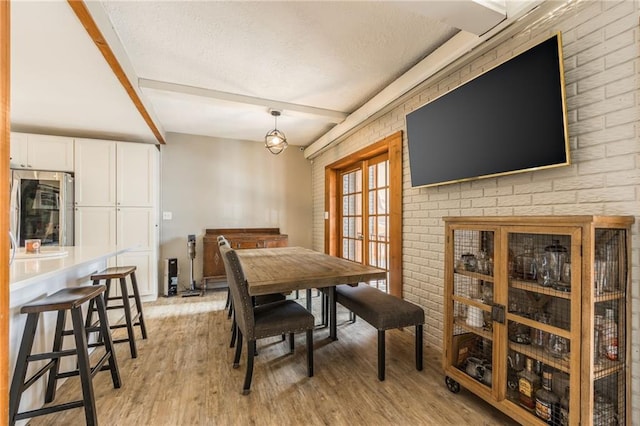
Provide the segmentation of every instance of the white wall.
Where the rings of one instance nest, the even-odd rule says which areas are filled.
[[[640,146],[638,139],[640,111],[639,86],[640,60],[639,28],[640,2],[631,0],[619,1],[589,1],[562,7],[552,16],[545,16],[535,23],[525,21],[520,32],[467,64],[434,81],[424,90],[386,114],[362,128],[335,147],[313,159],[314,249],[323,251],[324,233],[324,169],[326,165],[399,130],[405,131],[405,115],[483,71],[507,59],[526,45],[558,31],[562,31],[572,165],[567,167],[430,188],[412,189],[410,181],[406,134],[403,153],[403,281],[405,298],[424,307],[426,312],[425,340],[428,345],[441,349],[443,336],[443,279],[444,235],[442,216],[542,215],[587,214],[637,216],[633,227],[632,288],[632,390],[635,397],[632,419],[634,425],[640,425],[640,405],[636,396],[640,394],[640,289],[639,269],[640,241],[638,230],[640,221]]]
[[[310,191],[311,183],[311,173],[310,162],[304,158],[298,147],[292,146],[277,156],[271,154],[258,142],[220,140],[210,138],[168,133],[166,145],[161,146],[161,212],[171,212],[173,220],[161,220],[160,239],[160,261],[166,258],[179,258],[179,290],[189,287],[189,258],[187,252],[187,234],[196,234],[196,259],[194,263],[194,275],[199,286],[202,278],[202,238],[207,228],[260,227],[279,227],[281,232],[289,235],[289,245],[311,247],[312,208]],[[164,272],[160,271],[161,280]]]

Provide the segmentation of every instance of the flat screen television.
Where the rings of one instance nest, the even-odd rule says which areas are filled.
[[[491,69],[410,113],[406,117],[411,183],[413,187],[437,185],[568,165],[570,161],[566,113],[566,101],[563,71],[561,37],[559,33],[552,37]]]

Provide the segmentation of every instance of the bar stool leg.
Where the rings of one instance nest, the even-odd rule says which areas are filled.
[[[15,370],[10,390],[9,413],[9,425],[14,425],[16,420],[15,418],[18,411],[22,393],[24,390],[24,383],[26,376],[28,364],[27,359],[31,353],[34,341],[37,326],[39,318],[39,313],[28,313],[22,340],[18,354]]]
[[[126,327],[127,330],[131,356],[133,358],[137,358],[137,351],[135,342],[135,338],[133,324],[131,314],[131,307],[129,301],[129,297],[125,278],[120,278],[120,283],[125,317]]]
[[[136,275],[134,270],[131,274],[132,289],[134,294],[134,297],[136,304],[138,319],[140,326],[142,334],[143,339],[147,339],[147,333],[143,314],[142,305],[139,293]]]
[[[83,400],[85,413],[85,417],[87,426],[92,426],[97,424],[97,419],[94,393],[92,383],[92,377],[87,345],[86,332],[84,326],[83,316],[80,307],[71,308],[71,313],[74,330],[74,334],[77,352],[79,373],[83,395]]]
[[[57,379],[58,377],[60,365],[60,358],[56,357],[50,361],[54,364],[49,371],[49,375],[47,385],[47,389],[45,395],[45,403],[51,402],[55,399]],[[58,311],[53,346],[53,353],[58,352],[62,349],[63,337],[63,333],[65,329],[66,317],[66,310]]]
[[[105,301],[102,297],[98,297],[96,302],[97,304],[97,308],[100,324],[100,334],[104,336],[105,350],[110,354],[109,367],[111,374],[114,388],[121,388],[121,381],[115,353],[115,348],[112,339],[106,311]]]

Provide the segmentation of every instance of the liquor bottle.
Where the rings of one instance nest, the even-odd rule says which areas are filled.
[[[535,414],[549,424],[553,424],[559,416],[555,412],[558,408],[559,398],[556,394],[552,392],[552,370],[548,367],[544,367],[542,375],[542,388],[536,391],[535,396]]]
[[[518,378],[519,399],[520,405],[521,405],[531,411],[534,411],[536,406],[535,401],[535,396],[536,392],[540,387],[540,378],[533,371],[533,359],[527,357],[525,364],[525,369],[518,373],[519,379]]]

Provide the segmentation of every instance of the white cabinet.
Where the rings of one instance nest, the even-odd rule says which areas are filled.
[[[75,207],[75,245],[80,247],[102,245],[117,246],[116,233],[116,212],[114,208],[108,207]]]
[[[76,155],[75,159],[76,181],[76,205],[83,206],[103,206],[107,205],[120,206],[152,207],[156,205],[157,172],[158,154],[155,145],[100,140],[78,139],[75,146]]]
[[[10,164],[12,168],[25,169],[59,171],[63,171],[74,172],[74,138],[55,136],[21,133],[11,133],[10,154]]]
[[[155,205],[156,193],[156,184],[155,180],[157,164],[157,150],[154,145],[131,143],[117,143],[116,151],[117,153],[117,204],[121,206],[127,206],[150,207]]]
[[[110,141],[83,139],[75,139],[75,204],[79,206],[115,206],[116,202],[116,142]]]
[[[132,251],[145,251],[152,250],[156,244],[156,214],[155,209],[151,208],[125,207],[117,208],[116,219],[116,237],[118,248],[132,247]]]
[[[78,139],[75,146],[76,188],[76,223],[77,245],[110,244],[130,250],[116,257],[111,266],[135,265],[137,269],[136,275],[141,296],[157,297],[158,209],[157,203],[158,173],[158,151],[154,145],[87,139]]]

